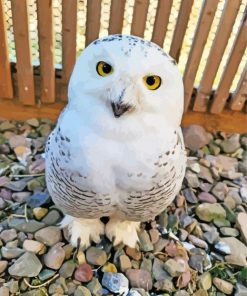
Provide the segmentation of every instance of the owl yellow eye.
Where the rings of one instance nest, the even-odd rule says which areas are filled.
[[[152,76],[145,76],[143,79],[145,86],[150,90],[155,90],[159,88],[161,84],[161,78],[159,76],[155,75],[150,75]]]
[[[110,75],[113,71],[113,70],[112,66],[107,63],[103,61],[99,61],[101,62],[98,62],[96,67],[97,73],[101,76],[105,76]]]

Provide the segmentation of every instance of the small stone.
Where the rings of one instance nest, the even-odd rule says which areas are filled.
[[[86,283],[90,281],[93,277],[93,273],[92,269],[90,265],[86,263],[82,263],[84,264],[78,265],[80,266],[76,269],[74,277],[75,277],[75,279],[81,282]]]
[[[36,192],[32,195],[31,195],[27,201],[28,206],[34,208],[40,207],[41,206],[49,202],[50,202],[50,197],[48,193],[49,192]]]
[[[13,265],[9,267],[8,271],[10,275],[14,276],[25,277],[35,277],[38,275],[42,268],[42,265],[39,260],[34,253],[28,252],[27,252],[23,255],[18,259],[17,259]]]
[[[201,248],[206,249],[208,248],[208,246],[206,242],[193,235],[189,235],[188,238],[189,241],[194,245]]]
[[[164,262],[157,258],[154,258],[152,273],[153,276],[156,281],[166,279],[166,278],[170,278],[171,280],[171,278],[167,272],[165,271],[164,266]]]
[[[183,132],[185,144],[186,147],[193,151],[196,151],[204,146],[209,144],[210,140],[210,138],[208,134],[202,126],[196,125],[191,125],[183,129]]]
[[[231,209],[235,209],[236,205],[236,203],[234,199],[230,196],[227,195],[224,201],[225,204]]]
[[[215,247],[215,249],[226,255],[229,254],[231,254],[231,250],[229,245],[226,243],[222,241],[220,241],[216,243],[214,247]]]
[[[193,292],[193,296],[208,296],[208,294],[206,290],[200,289],[198,290],[194,293]]]
[[[233,135],[221,142],[220,145],[222,149],[225,153],[234,153],[239,147],[240,149],[240,135],[238,134],[233,134]]]
[[[12,280],[9,282],[10,293],[15,294],[19,291],[19,288],[18,281]]]
[[[198,202],[197,198],[192,189],[190,188],[185,189],[183,190],[183,194],[185,197],[186,201],[192,204],[197,204]]]
[[[116,267],[113,263],[108,262],[102,267],[101,271],[102,269],[102,272],[110,272],[114,273],[117,272],[117,268]]]
[[[188,262],[191,268],[192,268],[200,272],[201,273],[203,273],[203,266],[204,256],[202,255],[194,255],[190,256],[189,262]]]
[[[152,242],[151,243],[150,238],[148,234],[144,229],[142,232],[141,230],[138,234],[140,245],[140,250],[146,252],[152,251],[154,248]]]
[[[6,269],[8,265],[8,261],[0,261],[0,274],[2,274]]]
[[[44,264],[49,268],[57,270],[60,268],[65,258],[65,252],[63,248],[62,247],[63,243],[57,243],[49,250],[47,254],[44,255]]]
[[[26,123],[33,127],[38,127],[39,126],[39,122],[38,119],[34,118],[30,119],[29,119],[25,122],[28,122]]]
[[[28,223],[25,219],[19,218],[9,218],[8,220],[8,224],[9,228],[13,228],[19,231],[30,233],[33,233],[46,226],[45,225],[45,224],[32,219],[28,220]]]
[[[226,213],[224,209],[221,205],[216,203],[214,204],[206,203],[204,203],[197,206],[196,211],[197,216],[203,221],[205,221],[209,222],[217,218],[226,218]]]
[[[241,187],[240,189],[240,193],[241,197],[244,202],[247,202],[247,188],[245,187]]]
[[[236,214],[236,213],[225,204],[223,204],[224,210],[225,208],[226,216],[227,220],[228,220],[233,223],[235,223],[237,215]]]
[[[184,290],[181,290],[176,292],[175,291],[174,296],[189,296],[189,293],[188,292]]]
[[[213,279],[213,283],[217,288],[219,290],[225,294],[228,295],[232,294],[233,290],[233,285],[231,283],[219,278],[215,277]]]
[[[33,211],[34,216],[37,220],[41,220],[48,212],[48,209],[40,207],[36,207],[38,208],[34,208]]]
[[[61,220],[61,216],[59,212],[56,210],[51,210],[42,220],[42,222],[46,224],[47,225],[55,225]]]
[[[60,227],[53,226],[50,226],[43,228],[35,233],[35,238],[36,240],[41,242],[48,246],[52,246],[61,241],[62,240],[61,231],[59,228]]]
[[[155,283],[154,286],[158,291],[162,291],[166,292],[171,293],[175,290],[175,288],[172,281],[169,279],[162,279],[164,280],[160,280]]]
[[[63,247],[63,248],[65,252],[65,258],[66,260],[70,259],[71,256],[74,248],[73,247],[71,244],[68,244]],[[85,263],[85,260],[84,261]]]
[[[224,237],[226,238],[221,238],[221,242],[222,241],[228,245],[230,247],[231,253],[230,255],[225,256],[225,259],[228,263],[239,266],[243,266],[246,267],[247,265],[247,259],[246,261],[247,255],[247,248],[242,242],[237,239],[233,237]],[[236,251],[237,249],[237,253]]]
[[[29,197],[30,197],[31,193],[29,192],[17,192],[12,194],[12,199],[17,202],[22,203],[26,202]]]
[[[236,289],[235,296],[246,296],[247,294],[247,287],[244,286],[238,283],[236,285]]]
[[[1,287],[0,288],[0,295],[3,296],[9,296],[10,295],[10,291],[8,287],[3,286]]]
[[[214,244],[218,239],[219,238],[219,234],[216,228],[214,227],[211,228],[211,229],[203,234],[203,238],[210,244]]]
[[[10,241],[12,241],[17,238],[17,233],[15,229],[6,229],[8,230],[3,230],[0,235],[0,239],[4,241],[6,243]]]
[[[2,257],[8,259],[13,259],[18,257],[24,253],[24,250],[16,247],[6,248],[8,247],[2,247],[1,250]]]
[[[152,244],[156,244],[154,243],[158,242],[160,234],[158,230],[154,228],[153,227],[150,231],[149,229],[149,233]]]
[[[222,234],[222,235],[226,236],[237,237],[239,235],[239,231],[237,229],[228,227],[222,227],[221,226],[220,231]]]
[[[22,180],[15,181],[11,181],[5,185],[5,187],[13,191],[17,191],[20,192],[24,190],[27,185],[26,181],[22,179]]]
[[[199,282],[198,284],[199,288],[203,289],[204,290],[209,290],[211,288],[212,284],[212,277],[210,273],[208,272],[204,273],[199,277]]]
[[[102,287],[97,278],[93,277],[93,278],[87,286],[88,290],[89,289],[93,296],[102,296],[103,292],[102,294]]]
[[[239,213],[236,220],[236,227],[240,230],[241,236],[242,236],[245,243],[247,246],[247,213]]]
[[[164,269],[173,277],[177,277],[183,273],[185,271],[183,266],[177,261],[173,259],[168,259],[164,264]]]
[[[97,248],[95,247],[91,247],[87,249],[86,256],[88,263],[94,265],[100,265],[100,266],[105,264],[107,260],[107,255],[105,251]]]
[[[214,182],[210,169],[201,165],[200,168],[199,178],[204,180],[211,184],[215,183]]]
[[[55,272],[54,270],[48,269],[44,268],[46,269],[44,269],[40,272],[38,276],[41,281],[45,281],[50,278],[54,276]]]
[[[68,261],[67,261],[63,263],[59,271],[60,276],[61,276],[66,279],[67,278],[71,277],[75,269],[76,265],[74,261],[72,260]]]
[[[85,263],[86,262],[86,258],[85,253],[81,250],[79,250],[77,256],[77,260],[79,265]]]
[[[138,288],[142,288],[149,291],[150,290],[152,289],[152,279],[150,274],[148,271],[139,269],[129,269],[126,271],[126,275],[130,282],[132,288],[133,287]]]
[[[23,244],[23,249],[29,252],[32,252],[36,254],[44,254],[44,253],[46,249],[44,244],[40,242],[33,240],[25,240]]]
[[[0,210],[2,210],[6,208],[7,206],[7,204],[5,200],[1,197],[0,198]]]
[[[119,273],[113,273],[107,272],[103,274],[102,285],[108,289],[110,291],[116,293],[120,295],[127,293],[129,289],[128,290],[129,282],[128,280],[123,274]]]
[[[229,221],[225,219],[214,219],[213,222],[216,226],[220,228],[221,227],[230,227],[231,225],[230,221]]]
[[[187,185],[190,187],[194,188],[198,188],[200,186],[200,182],[196,174],[188,170],[187,172],[186,170],[185,178],[187,182]]]
[[[219,182],[213,187],[212,192],[213,194],[218,200],[223,201],[228,191],[228,188],[226,184],[222,182]]]
[[[90,291],[90,289],[89,291],[86,287],[82,286],[78,286],[73,295],[76,296],[90,296],[92,295]]]
[[[201,192],[198,196],[199,201],[203,202],[212,203],[216,203],[217,200],[216,199],[212,194],[205,192]]]
[[[120,269],[123,272],[127,271],[126,270],[131,268],[131,262],[128,256],[124,255],[122,255],[119,257]]]

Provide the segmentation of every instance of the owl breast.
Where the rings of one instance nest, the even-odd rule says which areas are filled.
[[[57,127],[50,136],[47,143],[46,154],[46,176],[47,186],[53,200],[64,212],[76,217],[87,218],[95,218],[116,215],[121,218],[134,221],[144,221],[152,218],[158,214],[170,204],[178,192],[181,186],[185,171],[185,154],[183,142],[180,134],[180,130],[173,132],[173,137],[168,148],[166,146],[154,147],[154,153],[150,153],[150,149],[139,151],[138,146],[118,147],[107,147],[107,143],[101,143],[99,147],[104,147],[103,151],[95,148],[95,145],[90,148],[90,139],[87,139],[87,145],[84,152],[83,145],[75,150],[73,140],[64,134],[61,128]],[[94,138],[91,142],[95,142]]]

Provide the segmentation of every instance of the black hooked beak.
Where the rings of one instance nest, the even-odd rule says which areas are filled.
[[[118,118],[130,109],[130,105],[123,104],[118,102],[117,103],[113,102],[111,102],[112,109],[115,117]]]

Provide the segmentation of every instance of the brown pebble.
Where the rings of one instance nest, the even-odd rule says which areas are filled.
[[[82,263],[76,270],[74,276],[75,280],[85,283],[90,281],[91,280],[93,276],[93,272],[91,266],[89,264],[85,263]]]
[[[44,262],[46,266],[52,269],[58,270],[61,266],[65,258],[65,252],[63,248],[62,249],[63,243],[58,243],[52,247],[51,248],[48,252],[48,253],[44,255]]]
[[[0,261],[0,274],[4,272],[7,267],[8,263],[8,261],[2,260],[4,261]]]
[[[132,258],[133,259],[138,261],[140,260],[142,255],[140,254],[142,253],[134,248],[127,247],[126,250],[126,254]]]
[[[126,271],[126,275],[129,280],[132,287],[135,288],[142,288],[149,291],[150,290],[152,289],[152,279],[150,274],[148,271],[140,269],[129,269]]]

